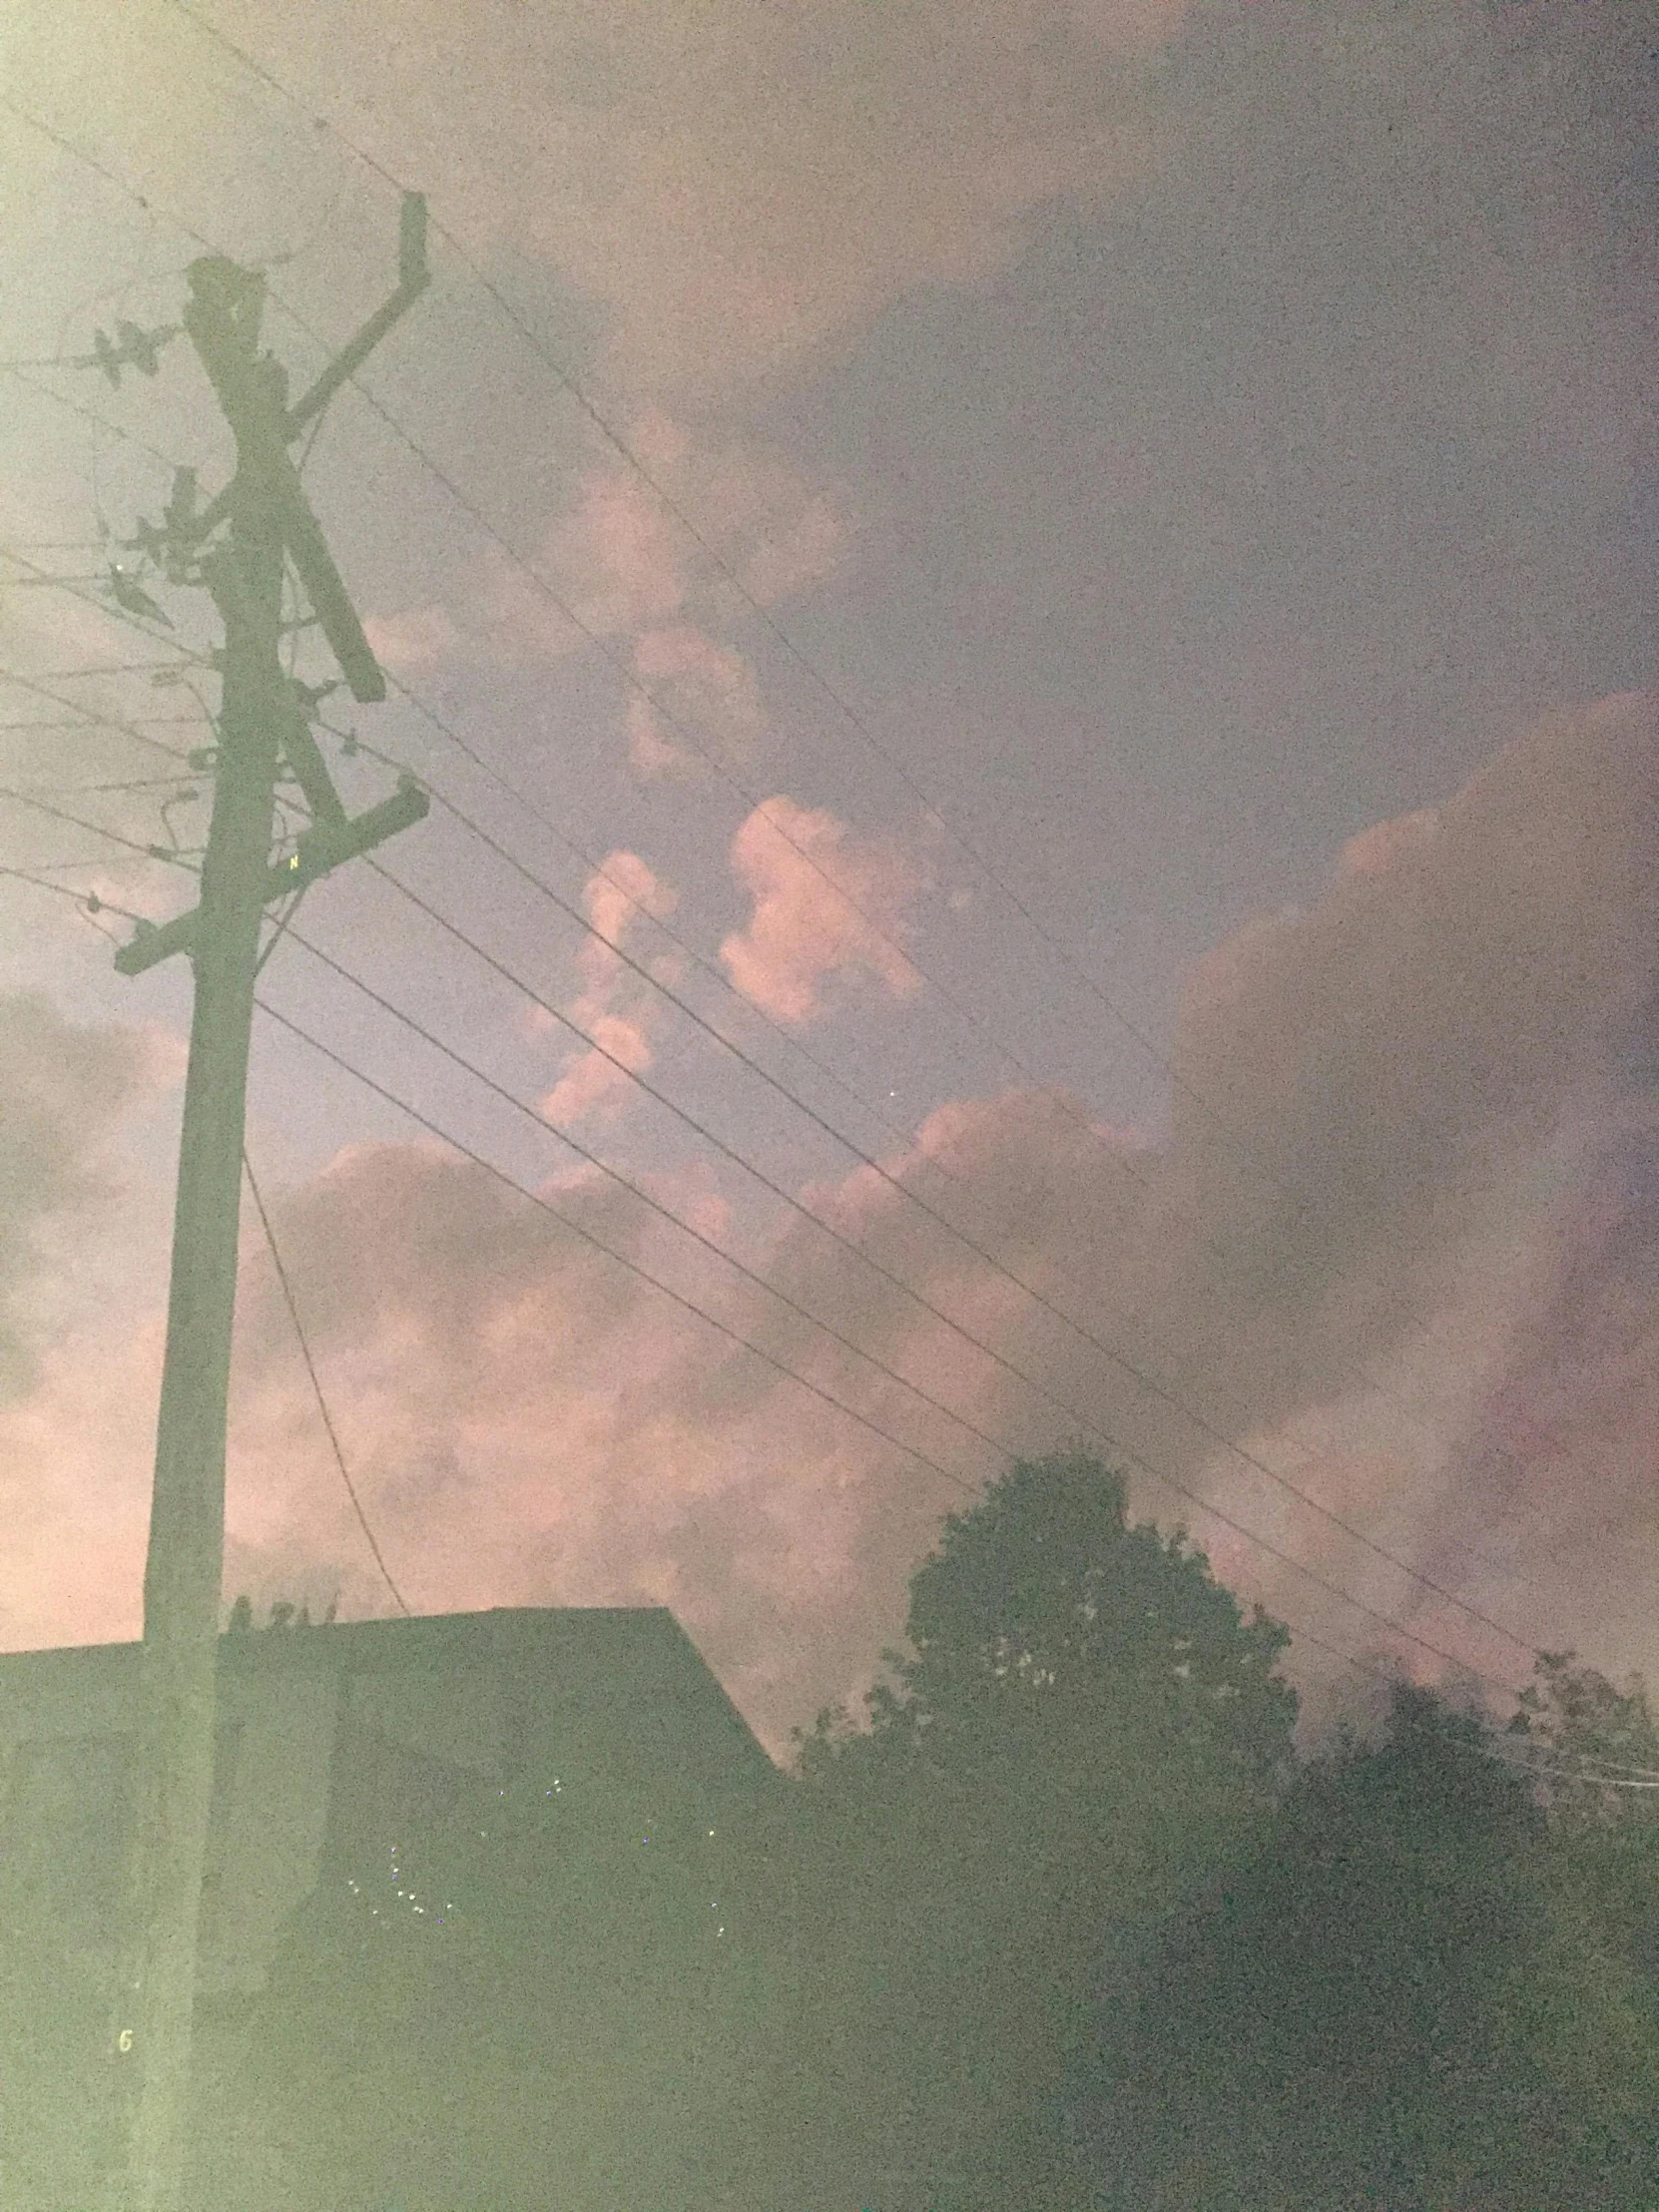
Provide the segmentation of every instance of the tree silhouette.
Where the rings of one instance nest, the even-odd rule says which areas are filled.
[[[1263,1817],[1291,1763],[1296,1697],[1274,1672],[1287,1632],[1258,1612],[1248,1619],[1185,1536],[1130,1523],[1123,1479],[1093,1456],[1072,1452],[1019,1463],[966,1512],[953,1516],[911,1584],[907,1654],[888,1653],[889,1678],[869,1694],[867,1729],[828,1712],[800,1743],[804,1811],[806,1982],[813,1992],[815,2053],[802,2070],[840,2087],[814,2119],[827,2158],[873,2203],[902,2191],[935,2206],[1050,2203],[1062,2083],[1088,2036],[1109,1954],[1138,1941],[1249,1824]]]
[[[1176,1928],[1147,1964],[1138,2001],[1101,2016],[1090,2129],[1096,2201],[1124,2212],[1238,2211],[1271,2204],[1277,2212],[1521,2212],[1650,2206],[1659,2192],[1659,2046],[1653,1994],[1618,1943],[1529,1778],[1487,1757],[1484,1730],[1420,1690],[1400,1690],[1385,1741],[1370,1749],[1348,1742],[1304,1771],[1252,1862],[1217,1883],[1207,1908]]]

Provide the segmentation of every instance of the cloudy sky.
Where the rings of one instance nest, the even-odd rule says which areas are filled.
[[[349,1471],[407,1604],[669,1603],[768,1741],[865,1681],[940,1521],[1014,1453],[1078,1439],[1129,1466],[1139,1510],[1189,1525],[1227,1577],[1301,1630],[1292,1664],[1319,1712],[1371,1682],[1335,1653],[1519,1682],[1537,1645],[1659,1671],[1659,693],[1652,625],[1659,566],[1659,9],[1642,0],[18,0],[0,33],[0,1647],[137,1634],[191,979],[181,961],[122,978],[111,941],[194,902],[190,873],[125,845],[200,848],[210,793],[184,760],[216,699],[204,597],[143,578],[169,622],[123,620],[98,579],[184,463],[222,481],[229,440],[186,340],[116,388],[78,365],[98,328],[175,322],[193,258],[215,250],[268,268],[267,334],[299,389],[392,280],[400,185],[429,196],[433,285],[324,416],[303,479],[393,689],[382,707],[326,699],[320,742],[354,810],[412,768],[435,797],[426,823],[309,892],[260,980],[248,1143]],[[393,1609],[336,1467],[257,1213],[247,1204],[230,1439],[227,1589]],[[330,673],[314,632],[295,632],[296,674]]]

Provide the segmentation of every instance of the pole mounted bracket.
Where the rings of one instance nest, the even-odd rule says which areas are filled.
[[[201,259],[188,272],[192,296],[182,322],[237,433],[241,460],[257,467],[283,553],[291,560],[352,696],[360,703],[384,701],[388,687],[308,503],[286,446],[360,365],[380,339],[431,282],[426,255],[427,211],[424,196],[410,192],[402,197],[397,285],[293,407],[286,404],[284,374],[273,356],[256,352],[265,291],[264,276],[220,256]],[[311,687],[287,678],[280,688],[278,750],[310,807],[312,823],[285,863],[266,866],[261,903],[284,898],[427,815],[429,798],[406,773],[392,797],[354,818],[348,817],[308,726],[318,699],[331,685]],[[237,478],[199,511],[195,471],[180,469],[162,526],[150,525],[139,542],[180,578],[192,558],[230,625],[245,616],[234,548],[200,550],[232,511]],[[201,906],[162,925],[138,921],[133,938],[115,952],[115,967],[126,975],[141,973],[179,950],[195,955]],[[190,765],[221,766],[220,748],[193,753]],[[228,659],[222,650],[213,660],[223,673]]]
[[[426,257],[427,209],[424,194],[406,193],[403,197],[400,222],[399,276],[397,287],[319,375],[304,395],[286,410],[284,437],[290,441],[364,361],[383,335],[431,283]]]
[[[305,500],[297,473],[284,452],[270,456],[278,488],[283,539],[355,700],[376,704],[386,697],[385,682]],[[427,208],[424,194],[406,193],[401,208],[398,283],[379,309],[369,317],[296,403],[284,409],[276,432],[284,447],[355,372],[390,328],[431,283],[426,256]],[[199,294],[231,299],[244,311],[263,295],[263,278],[212,257],[193,266],[192,280]],[[175,525],[173,543],[181,550],[208,537],[230,513],[231,487],[227,485],[200,514],[192,512],[185,526]],[[220,358],[206,362],[217,389],[238,372],[240,364]]]

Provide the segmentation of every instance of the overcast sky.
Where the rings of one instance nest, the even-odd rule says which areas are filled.
[[[394,690],[383,707],[328,698],[323,746],[353,809],[393,782],[343,731],[429,783],[433,813],[375,855],[431,912],[359,862],[306,895],[292,928],[475,1065],[469,1074],[285,937],[261,995],[434,1123],[425,1131],[263,1013],[256,1025],[248,1141],[344,1452],[392,1574],[415,1611],[530,1603],[670,1603],[768,1741],[865,1681],[940,1521],[1015,1452],[1076,1438],[1131,1464],[1138,1509],[1190,1525],[1226,1577],[1306,1632],[1293,1662],[1318,1711],[1366,1686],[1325,1648],[1518,1682],[1535,1644],[1659,1670],[1659,691],[1652,624],[1659,557],[1659,9],[1640,0],[15,0],[0,36],[0,360],[76,359],[101,327],[174,323],[203,251],[270,264],[266,331],[299,388],[391,283],[401,185],[429,197],[433,284],[326,413],[303,479]],[[0,864],[99,896],[106,910],[0,875],[0,1646],[136,1635],[191,978],[181,961],[124,979],[109,939],[194,901],[189,874],[0,798]],[[0,780],[140,843],[201,844],[209,798],[67,788],[153,778],[209,733],[211,607],[147,576],[174,629],[120,623],[95,579],[186,462],[217,486],[230,444],[186,340],[153,378],[30,364],[0,379]],[[392,1608],[339,1478],[253,1206],[247,1206],[230,1451],[228,1589]]]

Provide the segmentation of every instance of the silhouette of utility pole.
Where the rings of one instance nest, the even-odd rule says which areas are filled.
[[[177,1192],[168,1321],[145,1585],[137,1797],[129,1922],[114,2031],[128,2135],[127,2205],[131,2212],[177,2212],[183,2183],[199,1913],[215,1769],[216,1685],[224,1530],[226,1424],[236,1285],[247,1075],[261,922],[267,906],[425,816],[429,802],[411,779],[367,814],[348,819],[310,730],[318,694],[285,676],[279,658],[284,563],[290,561],[354,699],[382,701],[387,687],[307,504],[287,446],[427,284],[424,199],[410,194],[404,202],[398,286],[297,403],[287,404],[285,370],[259,346],[265,278],[227,259],[205,258],[191,267],[184,322],[236,439],[236,474],[220,496],[198,513],[194,472],[180,470],[163,524],[144,526],[136,542],[172,581],[208,588],[224,622],[215,793],[198,908],[160,927],[144,923],[115,956],[118,970],[135,975],[180,950],[193,961],[195,989]],[[312,821],[283,866],[270,861],[278,763],[301,787]]]

